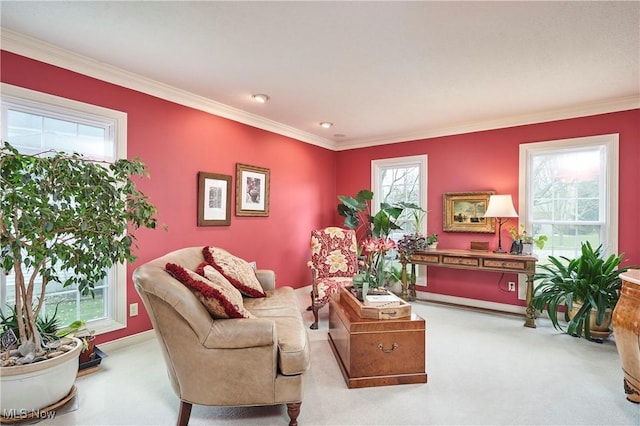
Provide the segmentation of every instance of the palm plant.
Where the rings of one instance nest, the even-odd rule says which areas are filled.
[[[587,339],[591,339],[591,330],[590,323],[591,313],[595,311],[595,324],[599,326],[603,323],[608,309],[613,309],[618,301],[621,282],[619,275],[630,268],[618,268],[622,261],[624,254],[617,255],[613,254],[603,259],[602,244],[594,250],[590,242],[581,244],[581,255],[573,260],[563,256],[559,258],[549,256],[549,263],[537,267],[541,271],[534,275],[534,281],[541,282],[535,289],[532,304],[534,308],[540,311],[547,310],[550,320],[555,328],[571,335],[578,336],[584,335]],[[566,330],[559,321],[558,312],[560,307],[564,307],[564,319],[567,323]],[[580,306],[573,316],[568,315],[575,305]]]

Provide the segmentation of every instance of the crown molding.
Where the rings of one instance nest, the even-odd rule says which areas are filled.
[[[0,32],[0,41],[2,49],[10,52],[114,84],[209,113],[224,118],[327,149],[336,150],[336,144],[332,141],[257,115],[220,103],[212,100],[121,69],[72,52],[10,30],[2,28]]]
[[[206,98],[112,66],[4,28],[0,28],[1,49],[114,84],[241,123],[330,150],[338,151],[405,142],[439,137],[574,118],[640,108],[640,96],[637,95],[562,108],[523,115],[504,117],[498,119],[469,123],[404,134],[388,135],[373,138],[348,140],[337,142],[308,133],[295,128]]]
[[[588,116],[636,109],[640,108],[640,95],[635,95],[620,98],[601,101],[559,109],[543,111],[531,114],[504,117],[496,120],[491,120],[440,128],[400,135],[389,135],[384,137],[364,139],[343,142],[337,147],[337,151],[352,149],[405,142],[482,131],[526,125]]]

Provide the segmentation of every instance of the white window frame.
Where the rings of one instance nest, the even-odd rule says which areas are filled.
[[[0,85],[1,112],[0,126],[3,140],[7,140],[7,110],[12,106],[25,110],[34,109],[58,117],[69,117],[80,122],[111,122],[112,136],[115,140],[114,146],[115,150],[113,160],[126,158],[127,152],[127,113],[76,101],[20,87],[3,83]],[[126,263],[114,265],[108,277],[113,277],[113,285],[108,286],[107,318],[92,320],[89,326],[99,334],[126,328],[127,324],[126,308],[127,304],[127,282],[126,275],[127,267]],[[5,277],[3,272],[0,276],[0,296],[4,301],[6,296]]]
[[[371,186],[373,193],[373,198],[371,206],[371,212],[373,216],[379,211],[381,202],[380,195],[382,193],[380,176],[382,169],[397,167],[405,167],[418,166],[420,175],[420,186],[418,204],[428,213],[427,199],[428,177],[428,157],[425,153],[424,155],[406,156],[383,159],[371,160]],[[416,284],[421,285],[426,285],[426,269],[423,265],[418,267]],[[428,223],[428,215],[426,212],[420,231],[423,235],[427,235]]]
[[[529,171],[533,155],[547,153],[560,152],[564,150],[571,149],[603,147],[605,151],[606,172],[604,176],[605,198],[603,208],[605,217],[604,224],[605,243],[603,247],[607,254],[618,253],[618,205],[619,183],[619,134],[605,134],[601,135],[521,144],[519,148],[519,222],[524,225],[529,233],[531,229],[531,219],[527,206],[532,204],[532,194],[529,190]],[[526,288],[523,283],[526,279],[520,273],[519,284],[520,289]],[[523,300],[525,295],[519,294]]]

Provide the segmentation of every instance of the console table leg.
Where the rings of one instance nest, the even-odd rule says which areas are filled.
[[[535,317],[535,310],[532,305],[533,293],[533,274],[527,274],[526,302],[526,307],[525,322],[524,327],[536,328]]]
[[[407,299],[407,278],[406,267],[407,263],[405,257],[404,259],[404,255],[401,259],[401,291],[400,298],[401,298],[406,301]]]
[[[409,295],[409,301],[415,301],[417,297],[416,292],[416,265],[412,263],[411,266],[411,277],[409,287],[410,290]]]

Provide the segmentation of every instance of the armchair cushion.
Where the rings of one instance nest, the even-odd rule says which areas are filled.
[[[203,255],[205,260],[218,271],[245,296],[250,297],[265,297],[266,295],[257,278],[255,271],[248,262],[231,254],[225,250],[219,248],[207,246],[203,248]]]
[[[242,296],[239,291],[232,286],[221,274],[210,273],[209,276],[213,281],[183,267],[173,263],[167,263],[165,269],[179,281],[190,289],[203,304],[214,318],[255,318],[251,313],[244,308]],[[202,265],[198,269],[204,269]]]
[[[319,279],[316,281],[317,289],[317,296],[313,302],[321,305],[325,305],[329,300],[330,296],[339,292],[340,288],[352,285],[353,281],[352,277],[328,277],[330,278]]]

